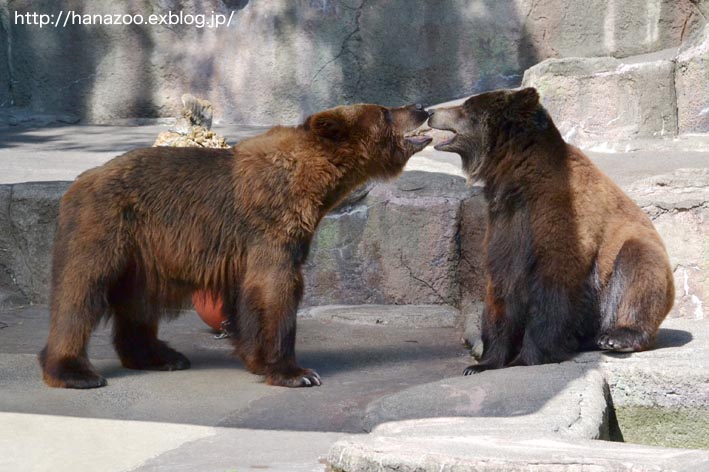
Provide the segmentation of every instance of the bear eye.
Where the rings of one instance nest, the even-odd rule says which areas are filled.
[[[388,109],[383,109],[383,115],[384,119],[387,124],[392,124],[393,121],[391,113]]]

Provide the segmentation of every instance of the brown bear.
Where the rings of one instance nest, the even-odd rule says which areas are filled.
[[[307,256],[311,239],[321,218],[353,189],[369,178],[384,179],[399,175],[408,159],[431,141],[426,136],[404,136],[424,123],[429,114],[419,105],[396,108],[362,104],[339,107],[314,114],[298,127],[276,127],[259,136],[242,141],[232,149],[150,148],[133,150],[79,176],[61,200],[53,256],[50,327],[47,345],[39,356],[45,382],[52,387],[89,388],[105,386],[106,380],[92,367],[87,356],[87,345],[94,327],[103,318],[112,317],[115,348],[124,367],[132,369],[163,370],[188,369],[188,359],[157,338],[160,318],[175,315],[194,291],[205,290],[222,298],[224,315],[229,320],[235,351],[249,371],[265,376],[268,384],[293,387],[321,385],[317,372],[298,366],[295,355],[296,311],[304,289],[301,268]]]
[[[434,110],[429,122],[431,127],[454,132],[452,137],[436,145],[436,149],[458,153],[468,177],[483,182],[488,205],[485,247],[487,286],[482,324],[483,353],[479,363],[466,368],[465,375],[496,368],[557,362],[569,359],[576,350],[597,348],[624,352],[644,350],[650,347],[661,323],[671,309],[674,297],[673,274],[662,240],[643,211],[578,149],[565,143],[534,88],[511,91],[500,90],[473,96],[459,106]]]

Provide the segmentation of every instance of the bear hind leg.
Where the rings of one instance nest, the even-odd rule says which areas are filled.
[[[674,296],[674,292],[671,269],[666,267],[664,254],[656,254],[657,249],[641,241],[632,239],[626,241],[616,257],[613,272],[608,284],[602,294],[601,305],[601,327],[597,340],[598,349],[622,352],[630,352],[646,350],[651,347],[658,329],[671,307]]]
[[[49,336],[46,346],[39,354],[39,360],[45,383],[51,387],[84,389],[101,387],[106,385],[106,381],[94,368],[89,361],[87,355],[87,346],[92,332],[106,308],[100,293],[100,287],[94,287],[78,297],[82,301],[76,304],[68,302],[69,295],[64,289],[55,287],[53,297]]]
[[[114,322],[114,345],[124,368],[139,370],[152,370],[165,371],[184,370],[190,368],[191,364],[188,358],[179,352],[171,348],[157,337],[158,327],[158,322],[140,322],[117,316]]]
[[[164,342],[158,339],[159,313],[151,305],[144,289],[145,284],[136,278],[136,270],[131,267],[112,288],[109,298],[109,302],[113,310],[113,342],[122,364],[126,368],[138,370],[153,370],[164,371],[183,370],[190,368],[190,362],[186,356],[171,348]]]

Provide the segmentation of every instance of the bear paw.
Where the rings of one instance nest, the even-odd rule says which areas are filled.
[[[322,382],[318,373],[310,369],[298,369],[298,372],[294,373],[274,373],[267,376],[266,380],[268,384],[276,386],[281,386],[294,388],[301,387],[309,387],[322,385]]]
[[[597,343],[598,348],[602,350],[610,350],[618,352],[631,352],[643,350],[648,347],[647,335],[635,330],[626,328],[621,328],[610,331],[599,336]]]
[[[46,384],[51,387],[62,388],[87,389],[103,387],[107,384],[107,380],[95,371],[87,359],[77,358],[65,358],[59,361],[48,360],[44,350],[40,356],[40,361],[43,371],[43,378]]]
[[[124,352],[120,353],[121,361],[124,367],[131,369],[138,370],[173,371],[189,369],[191,364],[188,358],[179,352],[169,347],[162,342],[158,342],[146,349],[129,353]]]

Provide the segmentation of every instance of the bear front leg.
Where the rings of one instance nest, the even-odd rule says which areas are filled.
[[[483,313],[481,325],[481,332],[483,344],[483,353],[478,363],[467,367],[464,371],[464,375],[476,374],[491,369],[496,369],[504,367],[511,357],[514,349],[513,340],[516,329],[516,321],[508,312],[505,301],[496,295],[493,283],[488,281],[485,300],[485,307]]]
[[[301,367],[297,364],[295,353],[296,331],[296,314],[303,290],[302,277],[299,270],[291,265],[271,262],[257,265],[249,271],[239,292],[235,334],[232,338],[237,352],[250,372],[266,376],[266,382],[271,385],[290,387],[308,387],[321,385],[320,376],[313,370]]]
[[[529,306],[528,319],[526,323],[521,349],[516,357],[508,366],[526,366],[561,362],[569,359],[578,350],[579,344],[577,337],[581,320],[576,318],[581,315],[574,309],[573,311],[568,288],[549,282],[539,281],[530,287],[529,294]]]

